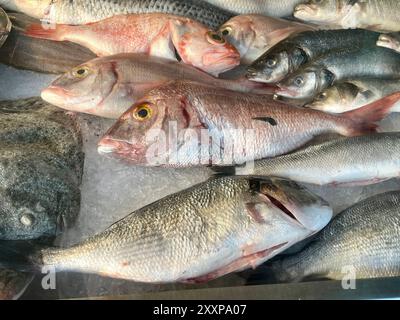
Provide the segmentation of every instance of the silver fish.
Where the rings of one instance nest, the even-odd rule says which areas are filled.
[[[332,217],[332,210],[326,202],[295,183],[278,179],[266,180],[224,177],[219,179],[213,179],[176,194],[169,196],[131,214],[104,231],[71,248],[52,248],[41,250],[32,256],[32,262],[38,266],[53,266],[59,271],[70,271],[99,274],[104,276],[140,282],[155,283],[187,282],[192,283],[206,282],[230,273],[257,266],[298,242],[310,236],[325,227]],[[0,258],[11,264],[16,251],[11,244],[1,243]]]
[[[49,23],[78,25],[96,22],[119,14],[142,13],[166,13],[184,16],[198,21],[216,30],[223,23],[231,18],[232,14],[228,12],[210,4],[195,0],[110,0],[98,0],[94,1],[80,0],[59,0],[55,1],[51,0],[0,0],[0,5],[7,9],[21,12],[36,18],[41,19]]]
[[[350,80],[343,82],[339,82],[319,94],[314,101],[304,106],[305,107],[332,113],[341,113],[356,109],[371,103],[400,90],[400,80],[363,79],[358,80]],[[400,112],[400,103],[398,103],[392,108],[392,112]]]
[[[262,160],[255,163],[254,168],[236,168],[236,175],[269,176],[275,176],[294,180],[295,181],[319,185],[332,185],[339,186],[366,185],[380,182],[389,179],[400,176],[400,159],[398,155],[400,151],[400,133],[382,133],[367,136],[345,138],[329,141],[321,144],[308,147],[294,153],[274,158]]]
[[[292,282],[307,279],[329,278],[342,281],[345,275],[351,273],[358,279],[390,277],[400,277],[400,191],[395,191],[374,196],[351,207],[340,214],[299,254],[282,259],[271,266],[273,273],[278,281]]]
[[[11,22],[8,16],[5,11],[1,8],[0,9],[0,47],[3,45],[7,38],[11,30],[12,24],[11,26]]]
[[[383,34],[380,36],[378,41],[377,44],[379,46],[385,47],[396,51],[400,53],[400,33],[395,33],[391,34]]]
[[[300,20],[342,28],[346,29],[351,28],[362,28],[380,31],[392,32],[393,31],[400,31],[400,2],[397,0],[321,0],[316,1],[312,0],[305,4],[301,4],[296,7],[293,15]]]
[[[260,14],[272,17],[287,17],[292,16],[296,5],[307,2],[307,0],[204,0],[207,2],[214,5],[237,14]]]

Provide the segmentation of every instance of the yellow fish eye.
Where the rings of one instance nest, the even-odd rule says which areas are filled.
[[[72,73],[74,77],[79,78],[85,78],[89,73],[89,68],[84,66],[85,67],[79,67],[74,70],[73,71]]]
[[[144,121],[151,118],[153,113],[151,107],[147,104],[142,104],[140,105],[134,109],[133,113],[133,117],[137,120],[142,121]]]
[[[225,39],[220,36],[220,35],[215,32],[211,31],[207,32],[207,38],[210,43],[217,44],[224,44],[226,43]]]

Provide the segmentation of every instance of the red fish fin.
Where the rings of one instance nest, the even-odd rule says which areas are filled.
[[[63,25],[57,25],[54,27],[45,28],[40,24],[32,24],[27,27],[27,28],[25,32],[25,35],[35,38],[45,39],[49,40],[58,41],[62,41],[64,40],[64,36],[66,29],[69,26]]]
[[[279,250],[286,246],[288,243],[286,242],[267,249],[266,250],[246,255],[247,249],[243,250],[244,256],[234,261],[228,265],[203,276],[182,281],[182,282],[191,284],[195,284],[208,282],[215,279],[223,276],[232,272],[238,272],[246,269],[251,267],[255,268],[270,258],[279,253]]]
[[[344,135],[349,136],[355,136],[377,132],[378,126],[376,123],[382,120],[395,109],[395,105],[400,99],[400,91],[395,93],[377,101],[358,109],[347,112],[342,114],[342,116],[350,120],[351,120],[352,124],[345,130]]]

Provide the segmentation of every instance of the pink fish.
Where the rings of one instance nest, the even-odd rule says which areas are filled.
[[[120,15],[97,22],[79,26],[63,25],[50,26],[45,29],[41,24],[32,24],[25,33],[29,36],[57,41],[70,41],[86,47],[99,56],[105,56],[122,53],[141,53],[173,60],[177,60],[176,51],[184,62],[213,75],[218,75],[235,67],[240,64],[240,55],[235,48],[219,35],[196,21],[183,17],[165,14],[155,13],[151,14],[140,14]]]
[[[346,136],[357,136],[376,131],[377,127],[375,123],[383,118],[389,113],[391,108],[400,98],[400,92],[394,94],[372,104],[359,109],[338,115],[327,114],[316,110],[297,108],[264,96],[240,93],[191,82],[175,81],[151,91],[126,112],[101,140],[98,149],[100,153],[127,160],[136,165],[183,167],[206,165],[219,166],[241,164],[250,161],[281,155],[292,151],[304,145],[318,135],[329,133],[336,133]]]

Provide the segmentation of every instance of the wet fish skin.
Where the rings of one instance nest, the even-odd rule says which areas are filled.
[[[312,102],[304,106],[304,107],[332,113],[341,113],[356,109],[373,102],[400,90],[400,80],[362,79],[361,79],[359,80],[350,80],[343,82],[339,82],[324,91]],[[392,112],[396,112],[400,111],[400,104],[397,104],[397,107],[392,108]]]
[[[207,2],[219,7],[237,14],[261,14],[266,16],[275,17],[287,17],[292,16],[296,5],[307,2],[304,0],[287,0],[283,1],[277,0],[204,0]]]
[[[400,33],[394,33],[390,34],[383,34],[380,36],[378,41],[377,44],[379,46],[385,47],[396,51],[400,53]]]
[[[314,30],[315,28],[311,26],[291,21],[254,14],[250,14],[248,15],[242,15],[234,17],[228,21],[219,28],[219,33],[226,38],[228,42],[232,44],[237,48],[241,55],[241,60],[242,64],[250,64],[279,42],[291,35],[309,30]]]
[[[57,79],[47,88],[42,91],[42,99],[54,105],[71,111],[88,113],[107,118],[117,119],[138,100],[151,90],[173,79],[180,80],[189,80],[237,91],[263,93],[272,93],[272,89],[245,79],[233,80],[217,79],[186,64],[140,54],[120,54],[118,55],[94,59],[71,70]],[[85,77],[76,72],[81,69],[88,70]]]
[[[250,161],[281,155],[297,149],[319,135],[327,133],[337,133],[347,136],[359,135],[376,131],[376,127],[373,123],[382,119],[399,99],[400,92],[388,97],[383,100],[350,113],[339,115],[333,115],[310,109],[297,108],[264,96],[240,93],[187,81],[174,81],[151,91],[124,113],[114,125],[99,142],[98,150],[101,154],[122,159],[134,165],[174,167],[187,167],[205,165],[222,166],[240,164]],[[213,147],[205,156],[200,146],[200,139],[205,132],[213,139]],[[163,133],[167,136],[176,132],[178,136],[170,142],[163,140]],[[230,148],[225,148],[226,143],[238,149],[231,154]],[[191,130],[189,137],[185,134],[189,128]],[[224,145],[218,142],[224,137]]]
[[[0,240],[21,240],[36,239],[42,237],[53,237],[60,233],[63,229],[72,225],[79,212],[80,202],[80,192],[79,188],[82,176],[83,164],[82,141],[75,121],[64,113],[45,103],[38,97],[24,100],[0,102],[0,206]]]
[[[267,159],[256,162],[254,168],[237,168],[235,173],[238,175],[267,176],[274,176],[289,179],[300,182],[321,185],[335,185],[339,186],[354,185],[364,185],[377,183],[383,180],[394,178],[399,176],[400,161],[397,154],[400,150],[400,134],[396,133],[380,133],[378,134],[338,139],[305,148],[296,152],[278,157],[273,159]]]
[[[294,16],[299,19],[305,21],[348,29],[357,28],[363,28],[387,32],[396,31],[400,31],[400,26],[398,22],[400,19],[400,3],[396,0],[383,0],[379,1],[373,0],[358,0],[354,1],[342,0],[323,0],[318,3],[311,1],[306,4],[301,4],[296,7],[294,12]]]
[[[14,271],[6,269],[0,269],[0,300],[18,300],[21,295],[22,295],[33,279],[34,275]]]
[[[43,19],[51,23],[77,25],[96,22],[116,15],[125,14],[167,13],[187,17],[198,21],[206,25],[215,30],[223,23],[231,18],[232,14],[210,4],[195,0],[94,0],[59,0],[55,1],[49,0],[0,0],[0,5],[7,9],[22,12],[26,14],[39,19]]]
[[[307,31],[292,36],[282,41],[259,57],[248,69],[248,77],[250,80],[269,83],[275,83],[281,81],[288,75],[298,70],[301,66],[306,64],[321,56],[341,49],[345,50],[351,48],[363,48],[374,47],[381,33],[371,31],[359,29],[355,30],[329,30]]]
[[[70,41],[81,45],[91,50],[98,56],[105,56],[122,53],[144,53],[177,61],[175,49],[183,61],[216,76],[237,66],[240,62],[240,56],[236,49],[217,34],[198,22],[178,16],[153,13],[151,14],[135,14],[115,16],[98,22],[79,26],[57,25],[53,28],[44,28],[40,24],[32,25],[27,29],[26,34],[33,37],[58,41]]]
[[[21,13],[13,13],[9,15],[13,25],[12,30],[4,46],[0,48],[0,62],[18,68],[31,70],[36,72],[58,74],[66,72],[74,67],[92,59],[96,57],[93,53],[79,45],[68,42],[57,42],[48,40],[36,39],[24,35],[25,30],[28,25],[40,22]]]
[[[342,281],[345,267],[353,266],[357,279],[392,277],[400,276],[400,254],[398,244],[400,240],[400,213],[399,209],[400,194],[397,190],[371,197],[349,208],[340,214],[300,253],[283,259],[272,266],[276,279],[281,282],[298,282],[304,279],[328,278]]]
[[[0,47],[3,45],[7,38],[12,27],[10,19],[9,20],[8,16],[4,10],[0,8]]]
[[[275,93],[284,97],[298,99],[314,98],[317,94],[323,91],[333,84],[339,81],[345,81],[349,79],[362,78],[378,78],[386,80],[394,80],[400,78],[400,55],[390,49],[375,46],[375,47],[360,49],[350,49],[332,52],[318,58],[307,64],[278,84],[279,89]]]
[[[195,283],[209,281],[226,274],[251,267],[255,267],[289,247],[323,228],[331,220],[332,210],[325,201],[293,183],[278,179],[266,180],[252,180],[225,177],[218,179],[213,179],[184,191],[167,197],[129,215],[106,230],[71,248],[54,248],[46,249],[35,255],[37,265],[53,266],[58,271],[71,271],[100,274],[104,276],[140,282],[155,283],[186,282]],[[292,218],[286,210],[290,211],[296,219]]]

